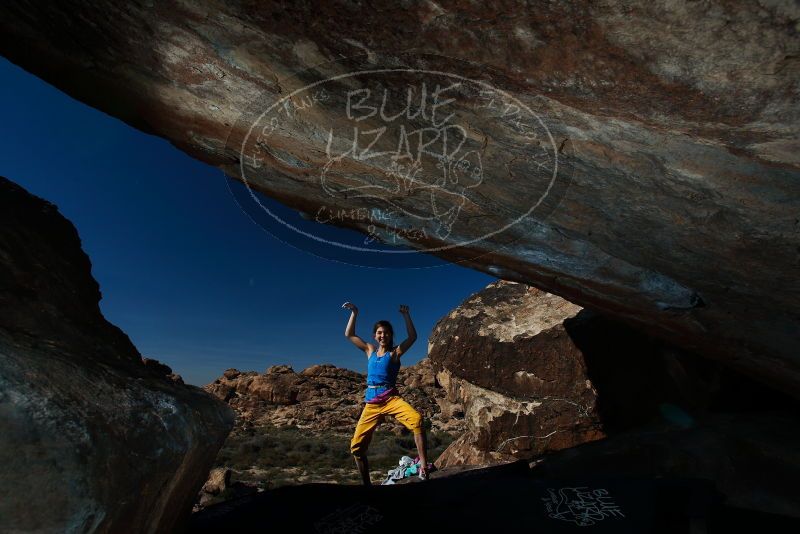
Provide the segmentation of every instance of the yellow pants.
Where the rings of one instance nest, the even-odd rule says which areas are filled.
[[[358,422],[351,443],[351,453],[357,457],[365,457],[373,432],[384,416],[389,415],[395,416],[403,425],[415,434],[422,433],[422,417],[412,406],[398,396],[394,396],[382,404],[366,404]]]

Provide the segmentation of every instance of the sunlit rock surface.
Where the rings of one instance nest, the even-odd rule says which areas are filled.
[[[148,358],[145,363],[126,335],[103,318],[99,308],[100,292],[75,228],[51,205],[10,182],[0,177],[0,532],[169,532],[181,528],[192,509],[192,503],[234,421],[231,409],[196,387],[183,385],[168,367]]]
[[[567,331],[565,322],[578,314],[581,308],[561,298],[521,284],[499,281],[474,294],[437,323],[430,337],[428,352],[439,382],[447,393],[445,399],[463,411],[467,429],[436,461],[439,466],[467,464],[478,465],[531,457],[605,437],[597,405],[597,392],[590,381],[584,356]]]
[[[329,364],[317,364],[297,373],[288,365],[274,365],[262,373],[230,369],[204,389],[230,405],[236,411],[238,426],[295,426],[312,431],[335,431],[352,433],[364,407],[365,375]],[[451,404],[444,401],[445,391],[436,381],[430,361],[426,358],[413,365],[402,366],[398,374],[397,384],[400,395],[428,420],[434,430],[457,434],[464,430],[463,414],[454,414],[446,410]],[[394,417],[388,417],[383,424],[398,433],[406,429]]]
[[[4,3],[0,9],[0,53],[79,99],[147,131],[164,137],[186,152],[241,179],[241,160],[251,186],[315,218],[325,206],[326,220],[387,238],[412,225],[417,234],[401,234],[403,244],[426,249],[445,247],[435,253],[506,279],[525,282],[624,320],[689,349],[710,356],[797,396],[800,391],[800,284],[797,273],[800,250],[800,139],[798,5],[791,2],[713,2],[691,3],[604,0],[600,2],[506,3],[499,7],[384,2],[367,6],[351,2],[271,4],[204,1],[179,3]],[[402,103],[409,86],[421,89],[422,77],[415,73],[343,78],[328,87],[326,95],[302,92],[284,101],[286,112],[265,138],[249,135],[259,113],[309,83],[350,72],[390,67],[454,74],[468,80],[449,108],[466,148],[448,182],[425,182],[427,187],[399,189],[395,158],[366,158],[363,151],[346,152],[356,117],[359,131],[376,135]],[[369,118],[365,108],[347,108],[346,91],[373,88],[371,107],[386,93],[395,107]],[[330,217],[331,210],[382,209],[389,205],[397,212],[390,220],[366,221],[358,217]],[[373,150],[404,146],[396,121]],[[361,186],[384,192],[375,199],[347,193]],[[497,99],[480,101],[480,87],[491,86]],[[520,127],[510,102],[531,119]],[[444,75],[428,75],[434,88]],[[480,167],[481,176],[459,172]]]

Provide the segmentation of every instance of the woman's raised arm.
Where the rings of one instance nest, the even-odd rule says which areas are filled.
[[[398,358],[409,349],[417,339],[417,334],[410,316],[409,307],[406,305],[400,305],[400,312],[404,318],[408,336],[398,347],[397,352],[396,351]]]
[[[358,313],[358,308],[353,304],[349,302],[345,302],[342,307],[351,311],[351,314],[346,327],[344,335],[358,348],[366,353],[372,352],[371,346],[358,336],[355,333],[356,320]]]

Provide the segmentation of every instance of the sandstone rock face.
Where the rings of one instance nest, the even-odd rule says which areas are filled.
[[[460,466],[484,466],[502,463],[512,461],[516,458],[513,455],[492,450],[481,450],[475,445],[476,439],[472,433],[464,433],[448,446],[446,450],[435,460],[435,465],[439,468],[445,469]]]
[[[228,403],[237,412],[239,424],[257,426],[267,424],[278,426],[295,426],[317,431],[353,432],[364,405],[365,375],[346,369],[327,364],[311,366],[297,374],[287,365],[273,366],[263,374],[229,369],[216,381],[203,388]],[[440,405],[445,392],[437,382],[430,362],[425,359],[416,364],[401,368],[398,377],[398,389],[402,397],[430,421],[434,429],[455,433],[463,430],[463,415],[443,414]],[[404,426],[389,417],[384,424],[396,432],[402,432]]]
[[[446,389],[436,380],[436,372],[429,357],[412,366],[401,369],[398,375],[398,381],[403,383],[405,388],[401,390],[402,397],[427,417],[430,421],[433,429],[443,431],[455,436],[461,434],[466,428],[463,410],[458,406],[454,406],[445,399]]]
[[[446,400],[463,409],[468,431],[449,447],[436,461],[441,466],[475,463],[482,464],[533,456],[605,437],[597,408],[597,393],[589,379],[583,354],[568,334],[564,322],[577,314],[581,308],[558,297],[521,284],[499,281],[472,296],[438,322],[429,340],[429,358],[437,370],[437,378],[447,393]]]
[[[303,428],[313,427],[327,430],[347,426],[353,421],[353,428],[360,412],[358,404],[364,378],[357,373],[329,365],[315,365],[298,374],[287,366],[282,366],[284,372],[276,373],[272,367],[262,374],[253,371],[241,372],[237,370],[229,370],[221,377],[204,388],[229,404],[237,413],[239,423],[249,425],[271,424],[278,426],[291,425]]]
[[[74,227],[59,214],[56,208],[0,177],[0,395],[0,532],[161,532],[178,530],[190,512],[196,493],[202,485],[218,451],[233,424],[233,413],[227,406],[197,388],[176,383],[169,368],[151,359],[145,363],[125,334],[102,318],[99,308],[100,293]]]
[[[795,395],[800,391],[800,283],[796,274],[800,235],[800,139],[798,6],[794,3],[714,1],[681,5],[666,2],[605,0],[600,2],[505,3],[500,12],[477,5],[452,10],[445,5],[385,2],[366,8],[357,3],[229,4],[207,1],[176,4],[146,3],[52,5],[5,2],[0,9],[0,53],[74,96],[143,130],[165,137],[184,151],[240,179],[243,161],[250,186],[314,217],[325,207],[340,213],[386,208],[389,200],[397,214],[391,221],[329,216],[330,221],[387,238],[410,226],[423,236],[399,235],[399,242],[417,248],[446,247],[434,253],[506,279],[528,283],[644,329],[684,348],[708,355]],[[430,187],[383,194],[379,200],[339,192],[363,184],[395,192],[397,159],[366,158],[359,150],[330,159],[329,131],[336,147],[345,146],[354,123],[345,114],[347,91],[370,88],[399,102],[410,87],[420,89],[419,71],[452,73],[502,91],[505,107],[466,92],[449,105],[471,151],[457,161],[481,170],[482,177],[451,175],[466,191],[434,190],[435,202],[424,201]],[[250,164],[240,151],[256,115],[278,102],[287,112],[266,138],[252,140],[261,155]],[[289,95],[309,83],[350,72],[390,68],[407,72],[370,81],[352,79],[325,87],[324,101],[307,94]],[[377,133],[388,119],[376,113],[359,123],[360,131]],[[404,138],[394,127],[373,148],[400,147]],[[515,112],[529,108],[538,120],[515,122]],[[422,129],[424,114],[406,121],[406,132]],[[558,177],[543,193],[543,178]]]

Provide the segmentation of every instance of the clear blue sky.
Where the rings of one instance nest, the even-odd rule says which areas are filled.
[[[348,314],[339,307],[347,299],[360,306],[359,335],[369,337],[372,322],[385,318],[392,321],[401,337],[404,333],[397,305],[409,304],[420,338],[403,362],[412,365],[425,355],[428,336],[435,322],[472,293],[494,280],[490,276],[454,265],[426,268],[382,269],[359,267],[324,259],[284,244],[253,223],[234,201],[222,172],[187,156],[162,139],[142,133],[75,100],[0,57],[0,132],[0,174],[55,204],[77,228],[104,296],[100,305],[105,317],[125,331],[143,355],[161,360],[191,384],[207,384],[229,367],[262,371],[272,364],[287,363],[299,370],[315,363],[329,363],[365,372],[366,361],[342,335]]]

